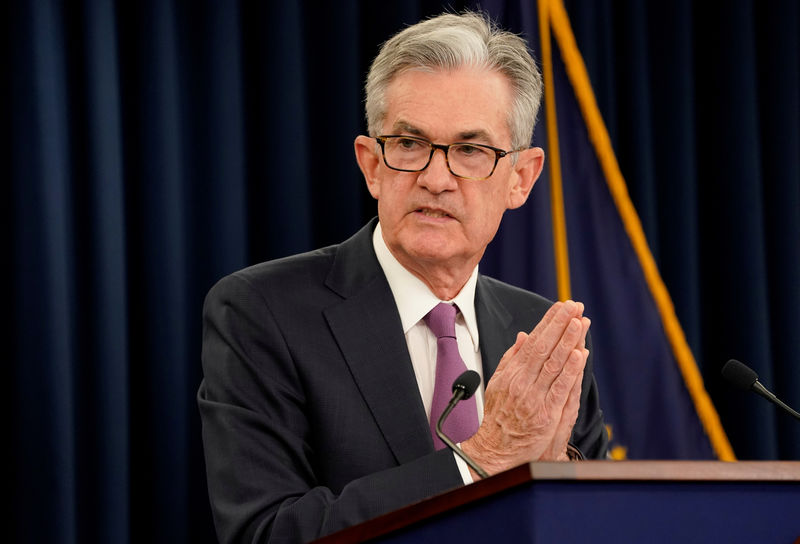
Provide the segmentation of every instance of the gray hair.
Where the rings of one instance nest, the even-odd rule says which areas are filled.
[[[512,86],[513,98],[507,121],[514,149],[525,148],[530,145],[542,93],[542,79],[538,68],[528,49],[526,42],[519,36],[499,28],[488,16],[473,12],[467,12],[457,15],[447,13],[418,23],[403,30],[384,43],[372,64],[366,82],[366,118],[370,135],[375,137],[380,133],[387,109],[385,96],[387,87],[396,75],[411,69],[450,70],[465,67],[483,68],[496,71],[506,76]]]

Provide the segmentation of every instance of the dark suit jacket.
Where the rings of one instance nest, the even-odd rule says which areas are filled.
[[[450,450],[435,451],[395,302],[371,244],[375,220],[340,245],[250,267],[222,279],[209,293],[204,306],[203,361],[204,379],[198,392],[211,503],[218,535],[222,542],[279,541],[306,541],[463,484]],[[531,331],[551,303],[540,296],[479,275],[475,300],[484,373],[488,380],[518,331]],[[581,410],[571,440],[588,458],[605,455],[606,438],[590,361],[584,378]]]

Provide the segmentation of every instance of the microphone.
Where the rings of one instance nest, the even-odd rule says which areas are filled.
[[[722,369],[722,374],[731,384],[740,389],[747,390],[751,390],[765,398],[800,421],[800,414],[784,403],[758,381],[758,376],[754,370],[737,360],[731,359],[726,363]]]
[[[459,401],[470,398],[476,391],[481,379],[478,373],[472,370],[467,370],[457,377],[452,386],[453,395],[447,406],[439,418],[436,425],[436,434],[450,449],[460,457],[482,478],[487,478],[488,474],[482,468],[447,437],[442,430],[442,426],[447,417]]]

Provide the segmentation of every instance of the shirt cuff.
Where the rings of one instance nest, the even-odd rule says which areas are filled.
[[[468,485],[474,482],[469,467],[465,461],[454,452],[453,451],[453,455],[464,484]],[[456,446],[460,448],[460,443]]]

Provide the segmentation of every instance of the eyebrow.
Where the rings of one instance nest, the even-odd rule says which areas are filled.
[[[465,141],[476,140],[485,142],[491,144],[492,140],[489,135],[485,130],[475,129],[460,132],[456,137],[456,141]],[[400,133],[406,133],[415,136],[421,137],[430,140],[424,131],[413,125],[407,122],[401,120],[394,123],[392,129],[395,134]]]

